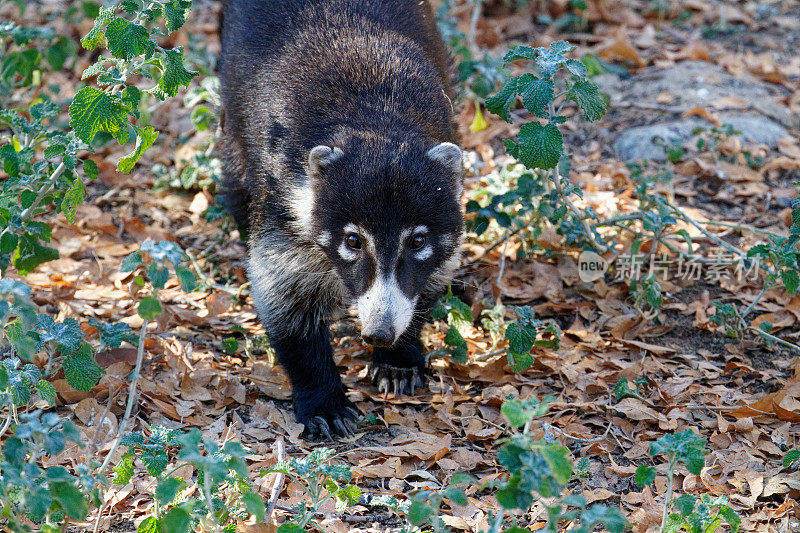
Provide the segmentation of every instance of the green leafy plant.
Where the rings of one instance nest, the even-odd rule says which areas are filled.
[[[161,314],[163,310],[158,294],[166,285],[172,274],[176,277],[183,291],[190,292],[195,290],[197,282],[194,272],[182,264],[189,259],[183,250],[177,243],[170,241],[158,241],[146,240],[137,251],[131,253],[123,259],[121,266],[121,272],[130,272],[138,270],[139,274],[133,278],[133,284],[143,289],[149,281],[151,293],[139,299],[138,314],[147,321],[153,320]]]
[[[793,468],[797,469],[800,465],[800,450],[793,449],[788,451],[787,451],[783,459],[782,464],[784,468]]]
[[[691,518],[695,508],[695,504],[702,501],[690,495],[684,495],[680,498],[673,500],[673,480],[676,468],[679,463],[683,463],[689,472],[695,475],[700,475],[704,462],[706,439],[698,435],[689,428],[681,432],[665,435],[650,444],[649,455],[653,458],[663,454],[667,459],[667,491],[665,499],[661,531],[679,531],[685,519],[690,522],[695,519],[699,520],[702,515],[704,521],[708,516],[708,502],[698,508],[698,514]],[[654,467],[646,465],[640,465],[637,469],[635,475],[635,481],[640,486],[652,484],[655,479],[656,472]],[[668,513],[671,507],[678,509],[679,513]],[[723,511],[723,516],[733,528],[733,523],[724,516],[729,512]],[[721,503],[716,503],[720,508],[725,505]],[[677,529],[664,529],[669,526]],[[693,511],[685,513],[690,507]],[[687,531],[695,532],[694,528]],[[706,531],[704,528],[696,531]]]
[[[575,473],[568,449],[559,444],[536,439],[528,432],[531,422],[547,413],[547,404],[553,399],[547,398],[541,402],[534,398],[507,400],[500,408],[512,428],[522,428],[522,431],[514,431],[510,437],[499,441],[502,445],[498,453],[498,460],[508,473],[507,477],[481,487],[496,489],[495,496],[503,511],[489,517],[489,528],[485,533],[522,533],[526,530],[514,525],[506,527],[505,522],[509,515],[517,511],[527,512],[536,501],[544,503],[548,513],[548,524],[541,530],[550,533],[560,532],[564,523],[570,523],[570,531],[589,533],[601,524],[610,533],[621,533],[628,524],[618,509],[600,504],[587,506],[586,499],[578,494],[561,494]],[[458,485],[475,482],[469,475],[457,474],[452,479],[448,487],[440,491],[421,491],[413,496],[406,517],[410,524],[402,531],[410,533],[422,531],[423,526],[430,526],[435,533],[448,532],[438,512],[442,504],[450,501],[459,505],[467,505],[467,495]]]
[[[6,391],[12,415],[17,407],[21,407],[31,402],[31,392],[37,392],[40,398],[53,405],[55,401],[55,388],[46,380],[62,369],[67,383],[76,390],[90,390],[102,376],[104,370],[94,361],[94,355],[98,349],[119,347],[124,340],[133,344],[137,342],[129,327],[125,323],[108,324],[92,319],[88,322],[98,330],[98,339],[91,342],[87,340],[78,321],[73,318],[67,318],[60,322],[45,314],[36,314],[35,308],[30,299],[30,288],[22,282],[7,278],[0,281],[0,362],[8,375],[8,383]],[[42,354],[46,359],[46,365],[42,369],[31,363],[38,354]],[[0,387],[0,397],[3,397],[3,387]]]
[[[142,3],[138,0],[125,0],[116,7],[99,8],[92,30],[80,41],[85,49],[94,50],[106,45],[111,55],[101,56],[83,72],[82,80],[94,79],[99,87],[87,85],[79,89],[69,104],[69,128],[61,122],[64,106],[45,91],[34,93],[25,103],[11,106],[3,99],[0,123],[8,132],[0,143],[0,161],[8,178],[4,179],[0,202],[0,275],[12,265],[23,276],[45,262],[58,258],[58,251],[48,245],[52,231],[48,224],[35,219],[49,212],[51,207],[71,222],[75,221],[76,209],[85,196],[84,178],[98,178],[98,166],[92,159],[80,159],[77,154],[114,139],[120,144],[134,143],[133,151],[119,159],[117,170],[130,173],[143,153],[157,140],[158,132],[149,123],[149,114],[144,111],[148,98],[164,99],[176,95],[179,88],[190,83],[195,74],[184,67],[182,49],[165,49],[158,44],[158,38],[179,29],[185,21],[191,2],[187,0]],[[3,75],[12,88],[38,86],[41,81],[41,56],[46,57],[50,66],[57,70],[67,67],[66,59],[75,51],[60,38],[55,38],[50,30],[20,27],[5,22],[0,28],[0,39],[13,41],[17,47],[4,47],[0,63],[6,65]],[[153,86],[139,89],[137,80],[153,80]],[[0,88],[0,99],[10,96]],[[156,23],[163,16],[163,27]]]
[[[541,119],[527,122],[521,126],[516,140],[505,140],[508,153],[529,169],[541,171],[547,179],[547,191],[538,198],[538,211],[557,226],[570,243],[581,239],[591,247],[600,248],[594,231],[586,220],[597,216],[591,209],[579,210],[570,195],[582,196],[582,191],[562,176],[558,168],[559,162],[566,159],[563,137],[560,128],[567,118],[560,113],[569,102],[575,102],[589,121],[597,120],[605,114],[606,104],[596,85],[589,80],[586,66],[579,61],[565,56],[575,47],[564,41],[552,42],[549,48],[518,46],[507,53],[504,58],[506,65],[518,61],[529,61],[533,66],[533,71],[510,79],[502,89],[485,101],[488,110],[511,122],[513,111],[519,101],[532,116]],[[468,203],[467,212],[478,212],[481,206]]]
[[[556,350],[560,347],[561,331],[557,324],[553,322],[545,322],[537,318],[533,310],[528,306],[514,306],[514,311],[518,319],[508,324],[505,331],[505,337],[508,341],[508,349],[507,353],[509,364],[514,371],[521,371],[530,367],[534,362],[534,358],[531,352],[534,347],[541,347]]]
[[[39,409],[26,413],[20,413],[18,422],[12,426],[13,434],[6,439],[0,451],[0,525],[14,532],[26,532],[31,530],[28,520],[37,525],[38,529],[46,533],[58,533],[72,520],[80,521],[86,518],[91,504],[98,504],[97,480],[91,475],[92,464],[78,464],[76,476],[61,466],[43,467],[43,460],[57,455],[63,451],[69,440],[82,446],[81,432],[69,421],[54,413],[43,413]],[[0,387],[4,377],[0,370]]]
[[[114,484],[127,485],[135,473],[135,461],[140,459],[148,474],[156,480],[153,514],[142,521],[137,530],[141,533],[160,531],[167,533],[178,533],[193,530],[199,525],[206,531],[218,526],[235,527],[235,518],[253,515],[258,523],[264,520],[265,508],[263,500],[251,487],[252,482],[244,457],[247,451],[239,442],[229,441],[220,447],[215,441],[204,439],[197,428],[185,432],[152,426],[148,435],[138,432],[128,433],[121,442],[128,448],[115,468]],[[188,478],[177,476],[177,472],[187,466],[196,474]],[[185,494],[193,491],[194,484],[202,499],[187,498]]]
[[[741,520],[737,513],[729,506],[727,498],[721,496],[713,499],[709,494],[704,494],[699,498],[690,494],[683,494],[673,500],[673,506],[678,512],[670,514],[665,525],[662,529],[662,533],[675,533],[681,531],[685,531],[689,533],[713,533],[725,523],[732,533],[738,532],[741,524]]]
[[[434,319],[440,320],[446,318],[449,326],[445,336],[444,341],[449,347],[443,352],[449,354],[454,361],[464,363],[468,361],[467,345],[464,335],[468,334],[473,322],[473,317],[470,307],[454,295],[448,286],[448,293],[438,300],[431,314]]]
[[[336,451],[326,448],[316,448],[307,457],[296,458],[280,463],[269,469],[262,470],[261,475],[269,473],[282,473],[303,487],[308,498],[293,509],[294,516],[278,528],[278,533],[301,533],[307,525],[316,525],[313,520],[323,503],[331,499],[335,500],[337,509],[342,510],[357,503],[361,497],[361,491],[357,486],[350,484],[352,473],[348,465],[342,464],[329,464]]]

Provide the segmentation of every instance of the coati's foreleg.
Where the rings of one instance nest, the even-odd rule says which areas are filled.
[[[267,327],[269,339],[281,365],[286,372],[292,384],[294,408],[297,421],[305,425],[310,435],[323,435],[330,440],[332,432],[345,436],[353,434],[357,426],[355,421],[359,416],[357,409],[347,398],[339,373],[334,363],[327,324],[308,315],[296,320],[300,328],[297,333],[283,329]]]
[[[291,245],[286,237],[275,233],[266,234],[252,245],[248,266],[248,275],[251,281],[251,293],[260,318],[280,364],[289,377],[292,386],[295,415],[298,422],[304,424],[311,435],[323,435],[329,438],[332,433],[351,435],[357,427],[358,411],[345,395],[345,390],[334,362],[328,327],[324,319],[326,312],[321,306],[331,299],[324,296],[331,292],[321,283],[310,283],[308,279],[317,280],[325,267],[315,262],[312,256],[300,253]]]
[[[372,381],[381,393],[387,393],[393,391],[395,395],[404,394],[413,395],[416,389],[425,385],[426,381],[426,360],[423,346],[420,340],[420,334],[425,318],[429,315],[433,305],[433,299],[421,298],[415,309],[413,321],[394,345],[388,348],[374,347],[369,374]]]

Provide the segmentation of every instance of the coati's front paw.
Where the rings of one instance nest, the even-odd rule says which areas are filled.
[[[419,366],[408,367],[397,367],[382,363],[373,363],[370,368],[369,375],[373,383],[378,389],[379,393],[387,394],[392,390],[395,396],[405,394],[414,395],[416,388],[423,387],[426,383],[426,378],[424,368]]]
[[[344,437],[352,437],[358,426],[358,419],[362,416],[351,401],[346,398],[343,391],[331,395],[307,394],[295,395],[295,411],[297,420],[305,426],[307,435],[313,439],[324,437],[330,440],[334,440],[334,435]]]

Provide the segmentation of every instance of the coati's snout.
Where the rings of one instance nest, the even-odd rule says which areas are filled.
[[[376,148],[364,144],[340,147],[317,146],[309,152],[307,176],[309,180],[308,186],[295,192],[294,212],[299,221],[301,212],[308,213],[306,231],[325,252],[357,310],[363,339],[377,348],[396,345],[419,311],[417,302],[434,277],[457,262],[462,228],[460,201],[462,164],[460,148],[451,143],[440,143],[426,150],[401,144]]]

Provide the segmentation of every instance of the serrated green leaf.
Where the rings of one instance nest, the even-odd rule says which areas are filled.
[[[114,17],[114,8],[112,7],[107,8],[101,7],[95,20],[93,28],[90,31],[85,37],[81,39],[81,43],[84,48],[88,50],[92,50],[103,43],[105,38],[103,28],[106,23]]]
[[[137,310],[138,314],[143,318],[147,320],[153,320],[161,314],[163,310],[160,302],[157,298],[150,296],[145,296],[140,301]]]
[[[69,108],[70,125],[80,139],[90,145],[96,134],[101,131],[109,133],[122,144],[127,142],[128,135],[127,124],[127,112],[120,98],[93,87],[88,86],[81,89],[75,96]]]
[[[677,533],[683,529],[683,519],[679,513],[673,513],[668,516],[665,524],[663,528],[663,533]]]
[[[505,337],[509,342],[509,348],[515,352],[522,353],[530,352],[534,345],[537,336],[537,332],[536,328],[528,327],[524,327],[515,322],[513,322],[507,326],[505,333]]]
[[[104,372],[94,359],[91,347],[88,343],[83,343],[79,349],[64,359],[63,366],[65,377],[69,385],[76,390],[87,391],[95,386]]]
[[[645,465],[641,465],[637,467],[635,475],[635,480],[636,484],[640,487],[644,487],[646,485],[650,485],[655,482],[656,473],[655,469],[651,466]]]
[[[76,177],[71,187],[64,194],[61,205],[61,209],[66,218],[71,224],[75,224],[76,207],[83,202],[85,192],[83,182],[80,177]]]
[[[49,482],[49,490],[54,500],[58,502],[66,514],[72,518],[79,520],[83,520],[88,513],[88,504],[80,490],[69,482],[65,481]]]
[[[467,349],[467,345],[466,341],[455,326],[449,328],[445,336],[444,341],[448,346],[459,347]]]
[[[120,268],[121,272],[130,272],[136,269],[140,265],[142,264],[142,257],[140,252],[136,251],[125,256],[121,262]]]
[[[138,339],[127,324],[122,322],[107,324],[90,317],[88,323],[97,329],[98,335],[102,343],[111,348],[118,348],[124,340],[135,346],[138,344]]]
[[[411,504],[407,516],[410,522],[415,525],[422,525],[434,512],[433,508],[425,502],[418,500],[414,500]]]
[[[95,161],[91,159],[86,159],[83,163],[83,168],[84,172],[90,179],[94,180],[98,178],[99,174],[98,167]]]
[[[166,22],[166,26],[169,31],[175,31],[181,28],[184,24],[186,20],[187,7],[191,5],[191,3],[183,0],[174,0],[164,5],[164,18]]]
[[[37,237],[28,233],[20,235],[18,246],[12,259],[13,265],[21,275],[26,275],[33,271],[39,265],[59,258],[59,252],[55,249],[41,244]]]
[[[691,494],[683,494],[673,500],[673,504],[674,508],[678,510],[684,517],[687,517],[693,513],[695,509],[696,503],[698,502],[698,498]]]
[[[787,451],[782,462],[784,468],[788,468],[796,461],[800,460],[800,450],[794,449]]]
[[[120,17],[117,17],[108,23],[105,32],[106,39],[110,50],[113,55],[118,58],[128,60],[144,54],[153,47],[150,43],[149,34],[146,28],[138,24],[132,23]]]
[[[602,94],[598,92],[598,87],[590,81],[586,80],[578,80],[570,89],[567,98],[575,101],[584,113],[585,118],[590,121],[594,121],[599,119],[605,114],[606,108],[605,100]]]
[[[554,96],[554,87],[553,82],[537,78],[530,74],[521,75],[518,87],[519,94],[522,98],[523,105],[534,115],[540,117],[548,117],[547,108]]]
[[[531,122],[523,125],[520,129],[518,137],[518,144],[514,144],[514,151],[513,156],[530,169],[550,169],[555,168],[561,157],[563,150],[563,141],[562,134],[554,124],[543,125],[537,122]]]
[[[133,455],[131,454],[125,454],[117,465],[113,469],[115,476],[112,481],[114,484],[121,485],[127,485],[129,482],[134,472]]]
[[[175,268],[175,273],[180,283],[182,290],[187,293],[191,292],[195,290],[197,285],[197,281],[195,275],[191,270],[183,266],[179,266]]]
[[[192,531],[192,519],[189,513],[185,510],[179,507],[173,507],[170,511],[165,514],[162,519],[162,529],[163,533],[186,533]]]
[[[546,446],[541,449],[541,454],[547,463],[551,470],[552,474],[559,483],[566,484],[571,477],[573,472],[572,468],[572,464],[569,458],[569,450],[560,444],[552,444]]]
[[[155,452],[146,452],[142,454],[141,458],[149,474],[156,477],[163,473],[168,463],[168,457],[163,449]]]
[[[158,502],[164,505],[172,504],[181,489],[185,486],[185,482],[181,479],[169,477],[159,481],[156,488],[155,496]]]
[[[567,59],[565,65],[569,72],[582,80],[586,78],[588,71],[586,66],[583,62],[572,59]]]
[[[727,522],[731,529],[731,533],[737,533],[741,525],[741,519],[735,511],[727,505],[724,505],[719,508],[718,512],[721,517]],[[708,531],[712,531],[710,528]]]
[[[800,276],[797,271],[793,270],[785,270],[781,272],[781,279],[785,288],[790,295],[795,295],[797,292],[800,285]]]
[[[535,358],[529,353],[514,352],[513,350],[508,350],[507,356],[511,370],[514,372],[521,372],[531,367],[535,362]]]
[[[652,458],[659,454],[664,454],[668,456],[673,453],[676,460],[684,462],[688,470],[693,474],[700,475],[704,464],[704,459],[706,439],[694,433],[690,428],[681,432],[670,434],[666,434],[650,444],[649,454]]]
[[[186,70],[183,64],[183,48],[177,48],[170,50],[164,50],[164,71],[162,76],[158,83],[158,87],[169,96],[174,97],[181,86],[188,86],[197,72]]]
[[[266,508],[263,500],[256,492],[245,492],[241,494],[241,500],[249,514],[255,517],[256,524],[264,520]]]
[[[221,341],[221,345],[224,352],[228,354],[233,354],[237,352],[239,348],[238,340],[232,337],[228,337]]]
[[[124,173],[130,173],[135,165],[138,161],[143,153],[150,148],[158,137],[159,133],[153,126],[148,126],[144,129],[136,128],[137,134],[135,146],[132,152],[120,159],[117,166],[117,171]]]
[[[137,533],[162,533],[162,524],[160,519],[154,516],[150,516],[141,522],[137,528]]]
[[[154,262],[148,265],[147,272],[148,277],[153,287],[157,289],[163,289],[169,278],[169,272],[167,268],[156,262]]]
[[[41,398],[46,401],[51,405],[55,405],[56,397],[56,391],[54,387],[51,383],[44,379],[40,379],[36,384],[36,388]]]
[[[521,97],[523,105],[532,113],[537,116],[546,116],[547,105],[552,101],[554,87],[551,81],[538,78],[529,73],[512,79],[496,94],[486,100],[487,110],[500,116],[507,122],[511,122],[510,110],[514,105],[517,97]]]

